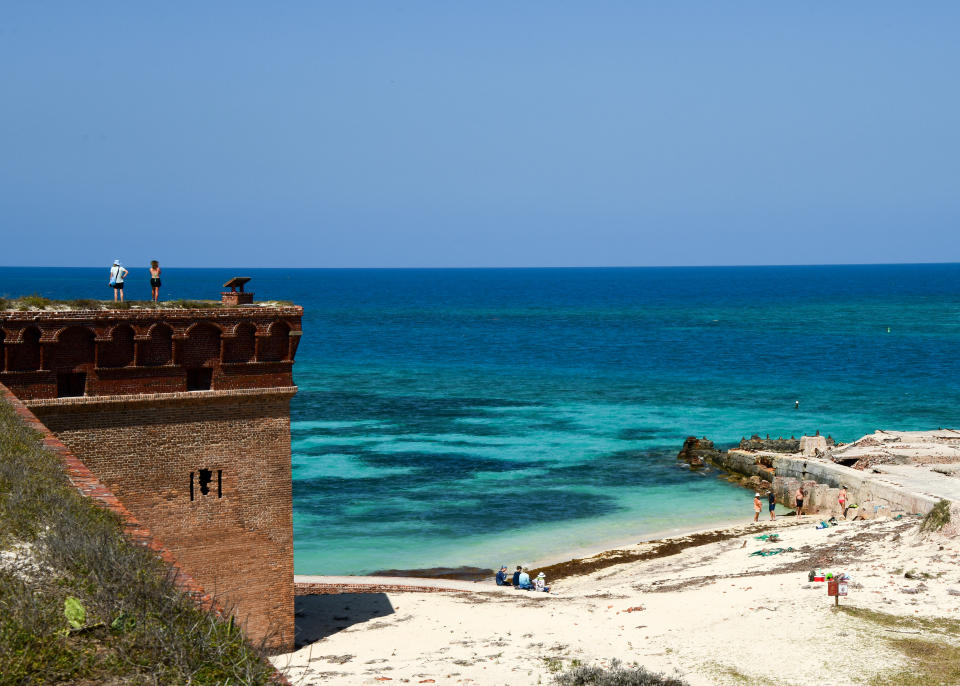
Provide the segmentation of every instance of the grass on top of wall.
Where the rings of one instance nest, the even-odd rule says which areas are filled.
[[[220,300],[189,300],[181,299],[155,302],[151,301],[135,301],[129,300],[121,302],[110,300],[84,299],[61,300],[53,299],[37,294],[15,297],[0,297],[0,310],[21,311],[56,311],[91,310],[95,311],[140,309],[155,310],[199,309],[212,309],[226,307]],[[285,305],[292,304],[283,301],[256,302],[258,306],[270,305]]]
[[[170,570],[153,552],[133,544],[123,535],[119,518],[82,497],[69,483],[56,457],[41,448],[40,435],[26,427],[8,404],[0,400],[0,684],[97,683],[124,684],[269,684],[273,673],[262,652],[250,646],[233,622],[201,609],[172,583]],[[78,600],[85,616],[72,626],[65,613],[68,596]]]

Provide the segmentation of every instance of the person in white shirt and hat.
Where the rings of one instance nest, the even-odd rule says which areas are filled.
[[[109,286],[114,289],[114,301],[117,302],[119,293],[119,301],[123,303],[124,299],[123,289],[124,287],[124,280],[128,272],[121,264],[119,259],[115,259],[110,270]]]
[[[544,572],[540,572],[537,576],[535,580],[535,585],[536,591],[549,592],[549,588],[546,584]]]

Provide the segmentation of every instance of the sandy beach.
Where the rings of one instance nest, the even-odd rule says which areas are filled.
[[[550,595],[503,588],[476,592],[342,594],[298,597],[298,626],[315,639],[295,652],[272,659],[294,684],[341,684],[414,683],[502,685],[550,684],[557,672],[577,663],[608,664],[612,658],[680,677],[693,685],[722,684],[907,683],[897,675],[917,670],[898,641],[920,639],[952,646],[960,619],[960,575],[956,572],[960,543],[946,533],[920,534],[920,517],[841,522],[836,527],[817,529],[818,516],[797,520],[790,516],[621,548],[567,563],[568,575],[553,582]],[[814,568],[850,574],[849,594],[836,610],[824,583],[808,581],[808,572]],[[773,544],[756,537],[776,532],[782,540]],[[793,549],[767,556],[752,554],[779,548]]]

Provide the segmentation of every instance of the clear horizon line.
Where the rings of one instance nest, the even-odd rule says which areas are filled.
[[[561,265],[519,266],[324,266],[222,266],[218,265],[206,266],[184,266],[169,265],[165,268],[182,269],[232,269],[236,270],[253,269],[341,270],[497,270],[600,269],[685,269],[708,268],[744,268],[749,267],[762,268],[811,267],[898,266],[951,265],[960,263],[960,261],[926,261],[922,262],[829,262],[822,263],[708,264],[656,265]],[[108,269],[110,265],[69,265],[59,264],[35,265],[0,265],[0,269],[8,268],[23,269],[70,269],[74,268],[87,269]],[[125,267],[135,266],[129,263],[123,263]],[[145,264],[142,268],[146,269],[149,265]]]

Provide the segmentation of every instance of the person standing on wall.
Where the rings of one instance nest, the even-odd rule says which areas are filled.
[[[123,292],[124,284],[124,279],[129,272],[121,266],[119,259],[115,259],[110,270],[109,284],[114,290],[114,299],[115,303],[119,299],[120,303],[124,301],[124,296]]]
[[[152,260],[150,264],[150,283],[152,291],[152,298],[153,302],[158,302],[159,290],[161,283],[160,275],[162,274],[157,260]]]

